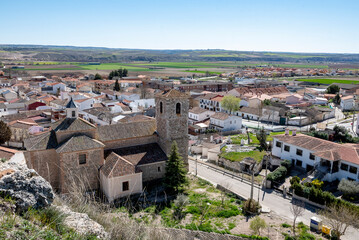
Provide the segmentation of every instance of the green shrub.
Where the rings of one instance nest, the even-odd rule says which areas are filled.
[[[239,209],[236,206],[232,205],[228,205],[229,209],[226,209],[218,211],[216,214],[217,217],[225,218],[229,218],[230,217],[239,215],[240,213]]]
[[[284,228],[290,228],[292,226],[290,224],[284,223],[280,225]]]
[[[351,181],[343,178],[340,182],[338,186],[338,190],[344,193],[343,197],[346,199],[350,199],[350,197],[357,196],[359,195],[359,183],[355,181]]]
[[[282,166],[280,167],[279,167],[274,171],[273,172],[268,174],[267,179],[271,181],[278,182],[283,181],[285,178],[287,174],[287,172],[288,172],[286,167]]]
[[[292,165],[290,160],[284,160],[279,164],[284,167],[289,171]]]
[[[290,181],[291,186],[295,183],[299,184],[300,182],[300,178],[297,176],[293,176],[290,180]]]

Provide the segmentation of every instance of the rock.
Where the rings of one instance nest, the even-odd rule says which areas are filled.
[[[69,227],[73,229],[77,232],[81,234],[92,234],[97,236],[98,238],[103,239],[107,239],[108,237],[108,233],[104,230],[103,226],[91,219],[87,214],[83,213],[79,213],[71,211],[67,206],[63,206],[59,207],[58,205],[57,209],[64,213],[66,215],[67,215],[64,220],[64,224]]]
[[[51,186],[45,179],[38,175],[36,171],[26,168],[21,168],[21,170],[15,170],[12,174],[3,176],[0,180],[0,192],[2,196],[8,196],[15,200],[16,210],[20,212],[25,211],[30,207],[35,208],[41,208],[49,206],[52,202],[54,198],[54,193]]]

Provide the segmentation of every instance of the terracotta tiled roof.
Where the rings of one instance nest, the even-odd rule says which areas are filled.
[[[56,149],[56,152],[60,153],[87,150],[91,149],[100,148],[104,147],[105,145],[99,141],[91,138],[85,135],[78,135],[72,137]]]
[[[133,138],[153,135],[156,131],[156,121],[137,121],[139,122],[121,123],[110,125],[100,126],[98,129],[99,136],[99,140],[104,141],[108,141],[122,139]]]
[[[302,134],[297,134],[296,136],[286,135],[277,135],[272,137],[280,141],[300,147],[314,152],[314,155],[322,158],[327,160],[334,161],[342,160],[353,163],[359,165],[359,154],[358,156],[359,148],[359,144],[341,144],[317,138]]]
[[[195,107],[191,109],[190,108],[189,112],[194,114],[198,114],[203,113],[207,111],[209,110],[207,110],[199,107]]]
[[[157,94],[158,97],[169,98],[173,97],[178,98],[187,98],[189,97],[188,94],[180,92],[180,91],[174,89],[170,89],[172,90],[162,92],[162,93]]]
[[[81,131],[88,130],[96,128],[96,126],[81,118],[67,118],[60,120],[52,124],[51,127],[54,131]]]
[[[113,150],[116,154],[130,162],[135,166],[140,165],[158,162],[165,161],[168,159],[166,155],[157,143],[153,143],[149,144],[144,145],[121,148]]]
[[[220,120],[225,120],[230,116],[226,113],[218,112],[214,114],[210,117],[212,118]]]
[[[41,134],[34,137],[25,139],[24,142],[25,148],[30,151],[35,150],[43,150],[55,148],[58,146],[56,136],[54,131],[48,131],[50,132],[45,132]]]
[[[108,178],[133,174],[137,172],[136,166],[132,164],[132,163],[113,152],[106,158],[105,163],[102,167],[101,170],[105,176],[110,177]]]

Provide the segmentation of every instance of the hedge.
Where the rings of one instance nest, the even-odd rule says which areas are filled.
[[[291,167],[291,163],[289,160],[285,160],[281,162],[281,166],[279,167],[271,173],[268,174],[267,179],[268,180],[276,182],[280,182],[284,180],[288,173]]]
[[[323,191],[313,186],[311,187],[307,187],[302,185],[298,183],[294,183],[291,187],[296,195],[309,199],[311,201],[319,204],[328,206],[333,204],[337,206],[344,206],[349,208],[353,211],[355,211],[359,213],[359,207],[344,200],[336,198],[332,193],[327,191]]]

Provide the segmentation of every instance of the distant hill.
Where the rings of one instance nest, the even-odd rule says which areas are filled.
[[[139,49],[126,49],[112,48],[90,47],[56,46],[34,45],[0,45],[0,60],[33,61],[49,61],[72,62],[99,62],[103,63],[118,62],[145,61],[177,61],[181,62],[190,61],[243,61],[266,62],[277,63],[281,62],[298,63],[322,63],[331,64],[335,63],[354,64],[359,63],[359,54],[307,53],[273,52],[260,52],[236,51],[216,49],[202,50],[161,50]]]

